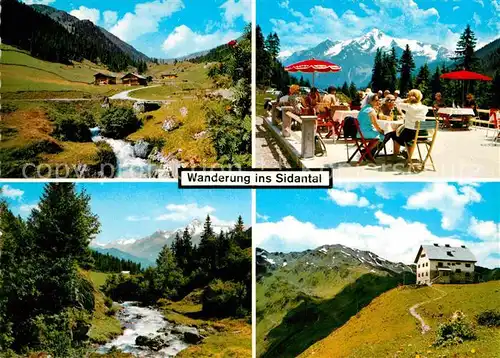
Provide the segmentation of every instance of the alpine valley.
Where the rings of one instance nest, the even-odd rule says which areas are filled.
[[[173,230],[159,230],[146,237],[138,239],[122,239],[105,244],[95,242],[91,245],[92,249],[98,252],[111,255],[122,259],[129,260],[140,263],[142,267],[146,267],[155,265],[155,261],[163,247],[166,245],[170,248],[177,234],[183,235],[184,227]],[[198,219],[193,219],[187,227],[191,236],[193,245],[199,245],[204,228],[203,223]],[[228,233],[233,227],[224,225],[220,226],[213,224],[214,233],[218,234],[221,232]]]
[[[394,47],[399,58],[408,43],[412,52],[417,68],[426,63],[432,69],[450,60],[454,56],[453,52],[446,48],[438,45],[425,43],[419,41],[392,37],[375,28],[363,36],[347,40],[339,41],[326,40],[311,48],[296,52],[280,58],[285,66],[301,61],[312,58],[330,61],[342,67],[342,71],[331,75],[316,74],[316,86],[321,87],[326,87],[333,84],[339,86],[346,82],[353,82],[359,86],[367,85],[371,78],[374,58],[378,48],[389,50]]]

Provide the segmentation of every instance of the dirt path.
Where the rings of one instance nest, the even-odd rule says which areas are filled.
[[[144,89],[149,88],[161,87],[161,85],[155,85],[153,86],[141,87],[121,92],[114,95],[110,97],[110,100],[124,100],[143,101],[147,101],[149,100],[143,99],[130,97],[129,94],[132,92]]]
[[[262,117],[258,116],[256,118],[256,139],[255,148],[256,168],[292,168],[289,162],[274,138],[266,129],[263,125],[263,121]]]
[[[442,295],[436,298],[435,298],[418,303],[409,308],[409,310],[410,314],[418,320],[421,325],[422,330],[421,333],[424,334],[430,330],[431,329],[429,325],[427,325],[423,319],[416,311],[417,308],[425,304],[441,299],[447,295],[447,293],[434,287],[430,287],[437,291],[441,293]]]

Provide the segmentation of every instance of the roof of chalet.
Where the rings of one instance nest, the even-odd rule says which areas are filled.
[[[140,79],[144,79],[146,80],[147,78],[141,75],[134,73],[128,73],[122,77],[122,79],[128,76],[133,76]]]
[[[116,78],[117,76],[116,74],[112,73],[100,72],[98,72],[94,74],[94,78],[95,77],[99,75],[101,75],[107,77]]]
[[[421,245],[419,249],[418,253],[413,263],[417,263],[421,253],[424,249],[429,260],[441,260],[445,261],[447,260],[456,261],[460,261],[477,262],[477,261],[474,255],[469,249],[464,246],[460,247],[452,247],[448,245],[443,246],[439,246],[440,245],[436,244],[432,245]]]

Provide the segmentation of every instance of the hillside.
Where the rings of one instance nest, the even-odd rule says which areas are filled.
[[[382,258],[373,253],[354,249],[339,245],[332,245],[302,252],[286,253],[270,253],[257,248],[257,355],[263,357],[296,356],[318,341],[328,336],[331,332],[340,327],[378,295],[403,283],[414,282],[415,278],[410,267],[400,263],[393,263]]]
[[[473,322],[476,315],[486,310],[499,308],[500,296],[499,280],[485,283],[465,285],[436,285],[422,288],[400,287],[385,293],[375,299],[344,325],[324,339],[309,347],[300,357],[348,357],[352,358],[377,357],[473,357],[486,357],[491,358],[500,357],[498,349],[500,345],[500,330],[492,328],[477,327],[477,340],[446,348],[437,348],[433,346],[437,326],[448,320],[455,311],[460,310]],[[443,298],[421,306],[417,310],[432,330],[423,336],[416,321],[408,312],[409,307],[420,302],[439,297],[444,294]]]
[[[496,70],[500,69],[500,37],[480,49],[476,51],[477,57],[481,59],[482,63],[485,73],[493,76]]]
[[[34,57],[49,61],[68,64],[72,61],[80,61],[86,59],[95,63],[102,63],[113,71],[125,70],[129,66],[135,66],[137,57],[142,55],[126,46],[117,39],[112,39],[90,21],[86,20],[79,20],[68,14],[50,7],[42,6],[29,6],[14,0],[4,0],[2,4],[2,42],[27,51]]]

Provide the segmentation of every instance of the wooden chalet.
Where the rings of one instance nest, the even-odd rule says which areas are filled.
[[[99,72],[94,75],[94,84],[97,85],[112,85],[116,84],[116,75],[112,74],[105,73]]]
[[[138,74],[133,73],[129,73],[127,74],[121,78],[123,84],[126,85],[132,86],[139,85],[147,86],[147,78]]]
[[[167,74],[162,74],[161,77],[163,79],[174,79],[178,78],[178,75],[176,74],[171,73]]]

